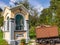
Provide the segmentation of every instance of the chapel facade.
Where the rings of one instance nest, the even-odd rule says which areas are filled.
[[[29,22],[28,24],[29,18],[29,14],[27,9],[21,4],[14,7],[10,8],[9,7],[5,7],[4,12],[3,10],[4,22],[4,29],[3,33],[4,31],[3,37],[9,44],[14,45],[19,45],[21,39],[26,39],[26,43],[28,43],[29,37]]]

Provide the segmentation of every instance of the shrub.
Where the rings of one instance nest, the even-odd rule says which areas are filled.
[[[0,40],[0,45],[9,45],[7,44],[9,43],[4,40]]]
[[[34,39],[36,36],[35,32],[35,28],[36,27],[32,26],[29,31],[29,35],[31,39]]]
[[[21,39],[21,43],[25,43],[26,42],[25,39]]]
[[[7,41],[3,40],[3,33],[1,29],[0,32],[0,45],[8,45]]]

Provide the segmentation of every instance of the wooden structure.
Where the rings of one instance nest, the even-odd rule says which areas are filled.
[[[37,41],[40,45],[44,44],[42,45],[55,45],[56,43],[60,43],[60,38],[58,36],[58,28],[59,27],[55,26],[43,25],[44,26],[40,26],[36,27],[36,35]]]

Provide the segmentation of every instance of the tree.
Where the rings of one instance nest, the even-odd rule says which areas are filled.
[[[60,0],[51,0],[50,2],[50,6],[51,10],[55,12],[55,13],[59,13],[60,11],[59,12],[60,8],[60,5],[59,7],[60,3]]]
[[[3,10],[0,8],[0,18],[2,15],[1,14]]]
[[[35,31],[35,27],[33,26],[31,26],[29,31],[29,35],[31,39],[35,38],[36,36]]]
[[[29,20],[30,24],[29,22],[31,28],[31,26],[37,26],[39,22],[38,13],[36,10],[33,10],[34,14],[33,15],[29,15],[29,18],[30,22]]]
[[[29,15],[29,24],[30,28],[29,33],[30,38],[33,38],[31,39],[35,38],[36,34],[35,36],[35,28],[38,24],[39,23],[38,20],[39,22],[38,13],[36,12],[37,11],[33,9],[31,10],[35,13],[33,15]]]
[[[48,24],[48,25],[52,24],[52,13],[50,9],[48,7],[47,9],[43,9],[40,16],[40,24]]]
[[[0,17],[0,27],[3,26],[3,17]]]
[[[31,8],[28,6],[30,6],[28,0],[24,0],[22,1],[18,4],[23,4],[27,9]]]
[[[60,5],[59,7],[60,3],[60,0],[51,0],[50,3],[50,7],[43,10],[41,15],[40,18],[40,23],[42,23],[46,24],[47,22],[47,24],[58,25],[60,28]]]
[[[60,3],[60,0],[51,0],[50,5],[51,3],[50,9],[51,7],[51,11],[55,13],[56,17],[55,16],[56,20],[55,18],[56,21],[55,24],[56,22],[56,26],[57,24],[60,28],[60,5],[59,7]]]
[[[0,27],[3,26],[3,16],[1,15],[3,10],[0,8]]]
[[[49,12],[49,10],[51,10],[52,20],[51,21],[53,22],[50,24],[57,25],[59,27],[58,29],[59,29],[59,35],[60,35],[60,6],[59,5],[60,5],[60,0],[52,0],[50,1],[50,6],[48,12]],[[47,23],[48,22],[49,23],[49,21],[46,21],[46,16],[48,14],[49,15],[49,13],[47,13],[47,11],[43,10],[42,14],[41,14],[41,16],[40,16],[40,21],[41,21],[41,23],[43,22],[43,23]],[[45,15],[43,16],[43,15]],[[47,8],[46,8],[47,9]],[[47,14],[46,14],[47,13]],[[46,15],[45,14],[46,14]],[[48,18],[47,18],[48,19]],[[51,19],[51,18],[50,18]]]

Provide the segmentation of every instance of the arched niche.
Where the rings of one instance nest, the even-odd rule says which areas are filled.
[[[23,30],[24,28],[24,19],[23,15],[19,14],[16,14],[15,19],[16,30]]]

